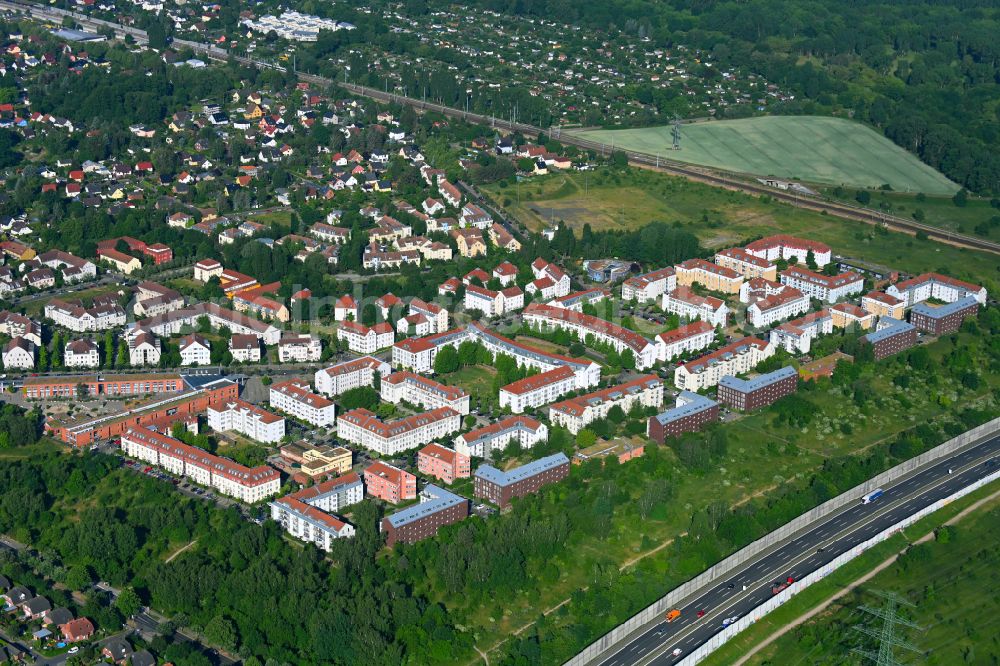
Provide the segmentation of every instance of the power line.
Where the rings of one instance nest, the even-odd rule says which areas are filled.
[[[897,635],[900,626],[923,631],[922,627],[906,619],[899,614],[900,605],[915,609],[915,605],[896,593],[888,592],[870,591],[885,600],[882,608],[874,608],[863,605],[859,607],[861,611],[881,620],[881,627],[877,628],[867,625],[854,626],[854,629],[875,639],[878,645],[877,650],[867,650],[855,647],[852,651],[880,666],[903,666],[894,656],[894,648],[900,648],[918,653],[922,650],[914,644]]]

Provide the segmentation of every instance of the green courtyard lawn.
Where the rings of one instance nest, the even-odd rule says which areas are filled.
[[[497,373],[493,367],[478,365],[473,365],[461,368],[454,372],[443,374],[438,377],[438,381],[448,385],[458,386],[464,389],[476,400],[480,402],[484,399],[490,400],[494,399],[493,380]]]
[[[629,168],[620,171],[604,168],[594,172],[553,174],[532,179],[519,185],[513,183],[489,185],[483,190],[531,229],[539,230],[560,219],[573,229],[580,230],[588,223],[594,231],[605,229],[635,229],[654,221],[662,221],[692,232],[706,249],[717,250],[743,243],[751,238],[778,233],[787,233],[825,242],[839,255],[885,265],[913,274],[931,270],[943,272],[967,280],[997,284],[1000,280],[1000,262],[994,254],[959,248],[929,240],[921,240],[905,234],[885,231],[874,226],[804,210],[769,199],[721,189],[648,170]]]

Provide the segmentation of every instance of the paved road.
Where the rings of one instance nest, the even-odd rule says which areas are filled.
[[[822,567],[837,557],[915,512],[1000,469],[1000,436],[994,436],[957,452],[954,455],[884,487],[885,495],[870,504],[853,503],[798,533],[795,539],[744,565],[723,579],[717,580],[677,605],[682,615],[672,623],[659,620],[640,630],[616,652],[596,662],[602,666],[640,666],[674,664],[722,630],[724,618],[743,617],[772,597],[772,584],[790,577],[797,580]],[[704,618],[696,617],[699,610],[705,610]],[[682,651],[676,657],[672,654],[675,649]]]

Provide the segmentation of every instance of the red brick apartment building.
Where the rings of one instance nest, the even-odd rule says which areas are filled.
[[[416,476],[380,461],[377,461],[364,470],[364,480],[367,494],[394,504],[416,498]]]
[[[917,341],[917,331],[916,327],[906,322],[889,318],[883,318],[878,325],[878,330],[865,336],[861,340],[872,346],[874,358],[878,361],[913,347]]]
[[[718,403],[694,392],[682,391],[677,399],[675,407],[650,418],[647,423],[647,436],[662,445],[668,437],[675,437],[688,432],[698,432],[704,425],[719,420],[719,407]]]
[[[505,472],[488,465],[481,465],[475,473],[474,488],[475,497],[488,500],[502,509],[510,505],[513,499],[537,492],[543,486],[560,481],[569,475],[570,461],[564,454],[558,453]]]
[[[384,518],[381,523],[381,528],[387,538],[387,546],[391,547],[400,542],[410,544],[436,535],[440,527],[463,520],[468,516],[468,500],[434,485],[427,485],[421,493],[419,504],[411,506]]]
[[[471,474],[471,458],[454,450],[432,442],[420,450],[417,455],[417,466],[420,473],[436,478],[447,484],[453,483],[457,478],[468,478]]]
[[[750,380],[746,380],[731,376],[724,377],[718,385],[717,392],[718,399],[734,409],[745,411],[751,411],[771,404],[783,397],[792,394],[797,390],[798,382],[798,372],[791,366],[787,366],[778,370],[762,375]]]
[[[926,301],[919,303],[912,308],[910,315],[910,323],[918,329],[936,335],[944,335],[958,330],[965,318],[977,316],[979,303],[973,296],[967,296],[959,300],[941,305],[929,305]]]
[[[45,427],[48,432],[65,443],[79,447],[87,446],[97,441],[118,437],[131,427],[154,424],[167,425],[174,421],[196,419],[198,414],[205,412],[210,405],[224,404],[238,398],[238,384],[227,379],[220,379],[204,385],[186,394],[157,398],[125,412],[70,422],[47,421]]]

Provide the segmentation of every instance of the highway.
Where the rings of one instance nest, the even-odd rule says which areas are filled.
[[[725,618],[743,617],[772,597],[772,584],[792,578],[798,580],[917,511],[1000,469],[1000,436],[994,435],[961,449],[950,456],[920,469],[884,488],[884,495],[870,504],[852,503],[798,532],[794,538],[749,561],[676,605],[681,612],[681,616],[669,624],[662,618],[634,633],[627,642],[592,663],[602,666],[642,666],[676,664],[723,629]],[[702,618],[697,617],[698,611],[705,611]]]
[[[623,150],[631,164],[719,187],[757,196],[765,196],[801,208],[874,225],[882,226],[909,234],[924,233],[930,238],[958,246],[1000,254],[1000,243],[963,234],[871,209],[767,186],[756,181],[753,175],[722,172],[669,159],[659,155]],[[546,131],[562,143],[608,155],[613,146],[563,132],[558,128],[542,128],[525,123],[470,112],[436,103],[301,72],[294,73],[301,80],[327,88],[337,85],[353,93],[380,101],[407,105],[420,110],[437,112],[449,117],[532,136]],[[109,22],[77,13],[18,0],[0,0],[0,9],[29,13],[35,18],[58,23],[65,16],[69,16],[85,27],[96,30],[111,28],[118,34],[131,36],[139,44],[147,43],[146,33],[140,29]],[[233,60],[249,66],[286,72],[286,68],[277,63],[241,56],[210,44],[175,38],[173,46],[187,47],[213,60],[222,61]]]

